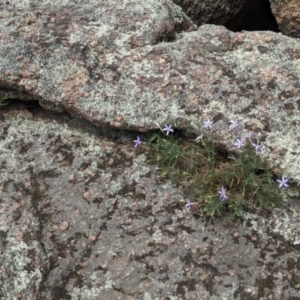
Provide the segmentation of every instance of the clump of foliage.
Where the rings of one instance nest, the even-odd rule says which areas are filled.
[[[183,186],[186,198],[186,209],[193,213],[201,212],[212,216],[217,215],[222,215],[229,212],[235,216],[242,216],[244,211],[256,208],[263,209],[276,206],[282,206],[283,201],[278,188],[286,187],[288,179],[283,176],[282,180],[276,179],[276,175],[272,172],[263,156],[265,149],[264,144],[256,144],[251,132],[234,142],[237,151],[230,152],[223,146],[218,143],[213,130],[213,121],[209,120],[205,122],[199,133],[191,131],[182,132],[171,128],[176,125],[176,118],[172,125],[167,125],[158,132],[152,134],[148,141],[152,149],[148,156],[151,161],[158,164],[163,174],[169,176],[174,182]],[[238,120],[233,120],[228,130],[235,130],[238,126]]]

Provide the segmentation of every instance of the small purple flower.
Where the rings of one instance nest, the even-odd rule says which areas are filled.
[[[260,145],[252,143],[252,146],[255,148],[256,154],[260,155],[264,154],[265,150],[265,146],[264,145]]]
[[[187,202],[185,206],[188,211],[190,211],[191,207],[191,203],[189,199],[187,199],[186,202]]]
[[[298,186],[300,186],[300,179],[298,179],[297,187]]]
[[[197,137],[196,138],[194,141],[197,141],[203,138],[203,134],[202,134]]]
[[[219,195],[220,193],[220,198],[222,202],[226,200],[228,198],[226,194],[226,189],[222,186],[221,190],[218,191]]]
[[[141,140],[139,136],[137,136],[136,140],[132,141],[135,143],[135,147],[139,146],[140,144],[141,146]]]
[[[238,120],[233,120],[229,122],[233,124],[229,126],[229,130],[236,128],[238,125]]]
[[[256,153],[261,155],[262,154],[266,153],[265,152],[265,146],[264,145],[260,145],[260,146],[257,150],[256,148]]]
[[[252,130],[251,132],[250,130],[245,136],[245,138],[249,138],[250,139],[253,134]]]
[[[255,152],[260,155],[261,155],[265,153],[265,146],[261,145],[257,151]]]
[[[170,132],[174,132],[173,128],[172,130],[172,125],[167,126],[165,123],[165,128],[164,126],[163,131],[166,131],[166,135],[169,135]]]
[[[288,187],[288,183],[287,185],[288,179],[284,176],[282,176],[282,180],[278,179],[277,178],[277,182],[279,182],[279,188],[282,188],[284,185],[284,187]]]
[[[211,120],[206,120],[208,121],[204,122],[204,128],[207,128],[212,129],[212,127],[213,121]]]
[[[237,141],[233,144],[238,148],[240,148],[244,146],[245,144],[245,139],[243,138],[241,139],[237,139]]]

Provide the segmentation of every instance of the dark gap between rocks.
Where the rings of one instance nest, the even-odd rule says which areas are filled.
[[[242,30],[249,31],[268,31],[279,32],[278,25],[272,13],[269,0],[250,0],[248,5],[242,18],[236,30],[232,30],[237,32]]]
[[[11,107],[11,106],[25,108],[29,111],[38,109],[40,110],[44,110],[44,109],[39,103],[39,101],[35,100],[29,100],[11,99],[7,99],[3,102],[5,103],[5,107]]]

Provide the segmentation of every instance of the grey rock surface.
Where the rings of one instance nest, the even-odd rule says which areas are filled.
[[[154,165],[147,164],[145,153],[150,150],[143,144],[138,148],[134,148],[133,140],[135,136],[129,133],[94,127],[87,122],[68,115],[10,106],[0,113],[0,298],[8,300],[23,299],[40,300],[65,299],[100,300],[113,299],[275,299],[299,299],[300,287],[300,233],[299,229],[300,213],[299,196],[283,210],[275,209],[268,215],[247,214],[244,221],[233,221],[226,218],[211,220],[190,215],[185,209],[181,190],[161,178]]]
[[[300,8],[299,1],[297,0],[270,0],[271,7],[273,14],[275,17],[281,32],[285,34],[286,35],[297,38],[300,38],[300,13],[299,6]]]
[[[234,33],[220,26],[203,25],[196,31],[186,32],[195,28],[189,18],[172,2],[155,0],[141,4],[132,0],[124,1],[122,5],[117,1],[109,1],[102,5],[95,1],[63,1],[22,2],[13,0],[1,3],[0,68],[0,95],[11,98],[34,99],[47,109],[63,111],[79,115],[97,125],[133,130],[146,131],[157,128],[157,124],[164,124],[176,111],[189,118],[194,124],[210,118],[215,120],[215,128],[220,137],[220,141],[230,148],[233,144],[232,137],[227,129],[229,120],[241,119],[245,129],[254,131],[265,141],[266,153],[272,166],[290,178],[300,178],[299,112],[300,78],[300,45],[299,40],[270,32]]]
[[[204,25],[198,29],[179,7],[169,0],[134,1],[66,0],[0,1],[0,95],[8,99],[36,100],[49,111],[9,107],[0,113],[0,299],[24,299],[42,300],[59,299],[146,299],[298,299],[300,291],[299,190],[294,193],[294,202],[287,202],[284,210],[272,210],[269,215],[246,214],[244,222],[235,222],[225,219],[208,220],[192,216],[185,210],[182,189],[162,179],[154,166],[147,163],[145,153],[150,150],[144,144],[137,149],[133,147],[132,139],[168,121],[177,112],[183,120],[189,119],[196,130],[198,123],[211,118],[220,141],[232,149],[232,133],[228,131],[229,120],[239,119],[241,134],[252,130],[266,145],[266,155],[275,170],[295,179],[300,177],[299,99],[300,55],[299,40],[272,33],[233,33],[220,26]]]

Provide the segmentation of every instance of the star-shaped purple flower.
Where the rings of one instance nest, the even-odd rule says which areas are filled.
[[[278,179],[277,178],[277,182],[279,182],[279,188],[282,188],[284,185],[284,187],[288,187],[288,183],[287,185],[288,179],[284,176],[282,176],[282,180]]]
[[[233,124],[229,126],[229,130],[236,128],[238,125],[238,120],[233,120],[229,122]]]
[[[237,139],[237,141],[233,144],[238,148],[240,148],[244,146],[245,144],[245,139],[243,138],[241,139]]]
[[[218,191],[219,195],[220,193],[220,198],[222,202],[226,200],[228,198],[226,194],[226,189],[222,186],[221,190]]]
[[[185,208],[189,211],[190,211],[191,205],[191,203],[189,199],[187,199],[186,202],[187,202],[185,206]]]
[[[264,154],[265,150],[265,146],[263,145],[256,144],[252,143],[252,146],[255,148],[256,154],[260,155]]]
[[[170,132],[174,132],[173,128],[172,130],[172,125],[169,125],[169,126],[165,124],[165,128],[164,126],[163,131],[165,131],[167,136],[168,135],[169,135]]]
[[[137,136],[136,140],[132,141],[135,143],[135,147],[139,146],[140,144],[141,146],[141,140],[139,136]]]
[[[206,120],[208,121],[204,122],[204,128],[207,128],[212,129],[213,121],[214,120]]]

